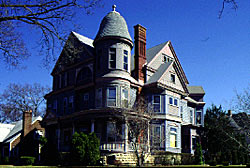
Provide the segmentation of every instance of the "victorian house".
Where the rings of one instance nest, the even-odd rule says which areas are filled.
[[[53,91],[46,95],[47,103],[47,113],[44,118],[43,122],[46,129],[46,136],[57,145],[59,151],[69,151],[70,138],[74,132],[82,132],[86,133],[95,132],[100,139],[100,149],[102,153],[121,153],[125,154],[131,152],[130,144],[127,139],[129,130],[125,123],[127,121],[114,122],[113,117],[118,117],[125,112],[129,117],[133,112],[132,107],[136,101],[138,95],[143,94],[146,98],[148,103],[152,108],[154,113],[153,118],[150,122],[150,129],[147,133],[148,137],[149,152],[155,150],[166,151],[175,153],[179,153],[183,152],[192,153],[198,137],[199,137],[199,129],[203,124],[203,108],[205,104],[202,97],[206,94],[201,86],[190,86],[187,78],[170,41],[165,42],[149,49],[146,49],[146,28],[138,24],[134,28],[134,42],[129,33],[125,19],[113,7],[113,11],[109,12],[102,20],[97,34],[94,40],[90,39],[75,32],[71,32],[58,60],[51,74],[53,78]],[[113,128],[119,129],[121,134],[114,134]],[[134,54],[131,53],[134,47]],[[151,137],[158,137],[157,139]]]

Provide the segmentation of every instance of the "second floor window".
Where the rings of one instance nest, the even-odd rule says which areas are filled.
[[[98,88],[100,89],[97,89],[96,94],[96,107],[102,107],[102,88]]]
[[[68,104],[70,110],[71,109],[73,108],[74,97],[72,96],[71,96],[69,98],[69,106]]]
[[[128,69],[128,51],[126,50],[124,50],[123,63],[123,69],[127,71]]]
[[[169,104],[171,104],[172,106],[173,102],[173,98],[171,97],[169,97]]]
[[[85,93],[84,95],[83,93],[83,104],[85,108],[88,107],[89,103],[89,93]]]
[[[197,125],[201,125],[202,123],[201,118],[202,114],[201,116],[201,111],[197,111],[196,114],[196,123]]]
[[[153,98],[153,106],[154,112],[160,112],[160,95],[154,95]]]
[[[107,106],[116,106],[116,87],[109,87],[107,90]]]
[[[193,110],[190,110],[190,122],[192,125],[193,121]]]
[[[64,114],[67,113],[68,100],[67,97],[65,97],[63,103],[63,112]]]
[[[176,99],[174,99],[174,105],[177,106],[178,106],[178,100]]]
[[[54,100],[53,105],[53,111],[56,112],[57,112],[57,100]]]
[[[114,48],[110,48],[109,51],[109,67],[112,68],[116,68],[116,49]]]

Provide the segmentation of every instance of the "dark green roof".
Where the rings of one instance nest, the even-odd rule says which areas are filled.
[[[146,51],[146,55],[147,63],[149,63],[156,55],[167,43],[169,41],[162,43],[149,49]]]
[[[108,13],[103,19],[100,25],[99,30],[94,40],[95,41],[99,40],[104,37],[121,37],[130,40],[132,43],[132,40],[130,34],[129,35],[127,24],[125,20],[119,13],[115,11],[111,11],[113,12]]]
[[[188,87],[188,92],[191,94],[205,94],[205,92],[202,87],[203,86],[188,86],[187,89]]]

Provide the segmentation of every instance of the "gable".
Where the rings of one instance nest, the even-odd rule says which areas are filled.
[[[188,82],[184,72],[178,59],[173,49],[172,45],[170,41],[163,43],[157,47],[155,47],[159,49],[157,53],[155,51],[155,55],[146,66],[147,66],[146,77],[147,82],[145,83],[147,84],[155,82],[159,82],[165,85],[179,90],[187,93],[188,92],[187,87]],[[171,75],[175,75],[175,83],[171,82]]]
[[[67,67],[85,60],[92,59],[94,58],[94,48],[92,42],[94,41],[77,33],[73,32],[72,31],[68,38],[57,61],[55,66],[51,74],[53,74],[57,72],[59,72],[66,67]]]
[[[185,92],[185,90],[181,82],[180,77],[176,71],[173,65],[174,64],[171,64],[168,69],[164,72],[158,81],[159,82],[167,86],[174,88],[183,92]],[[173,83],[172,78],[174,78],[174,82]]]

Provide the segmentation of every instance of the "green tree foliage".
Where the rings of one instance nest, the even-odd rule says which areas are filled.
[[[247,157],[245,137],[240,134],[235,126],[234,121],[228,116],[227,116],[225,111],[223,111],[221,106],[219,107],[214,106],[216,105],[212,105],[212,107],[207,109],[205,116],[205,120],[204,125],[205,126],[204,137],[203,142],[206,153],[205,157],[206,161],[215,161],[218,163],[226,162],[227,161],[230,163],[236,164],[245,163],[245,159],[242,159]],[[239,155],[241,159],[239,160]]]
[[[70,156],[71,156],[72,165],[96,165],[98,160],[100,159],[100,153],[99,149],[100,143],[99,139],[96,137],[95,133],[91,133],[87,135],[83,133],[78,133],[76,132],[73,136],[72,140]]]
[[[195,151],[194,156],[195,156],[195,160],[196,164],[202,165],[204,162],[203,161],[204,159],[203,158],[202,145],[198,142],[197,142]]]

